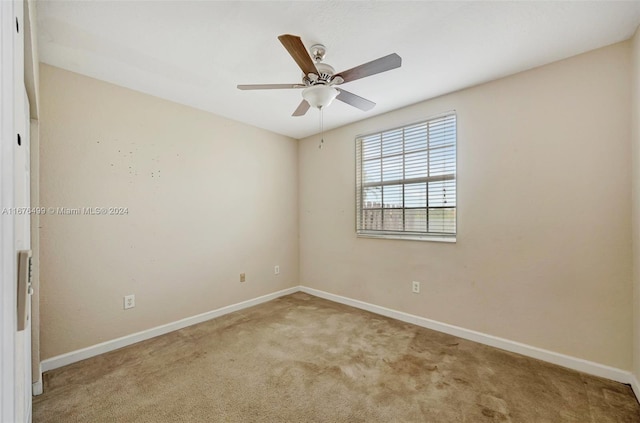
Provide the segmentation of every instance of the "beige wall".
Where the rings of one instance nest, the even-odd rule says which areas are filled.
[[[276,291],[298,284],[297,161],[297,141],[220,117],[45,65],[41,69],[41,126],[40,149],[41,205],[49,207],[129,207],[128,216],[43,216],[41,220],[41,289],[42,359],[47,358]],[[123,295],[136,294],[136,308],[123,311]],[[239,272],[247,273],[247,283],[239,283]],[[273,265],[281,265],[281,275],[274,276]]]
[[[630,124],[630,42],[625,42],[336,129],[325,134],[325,148],[317,150],[318,136],[302,140],[299,147],[300,283],[314,288],[623,369],[632,368],[631,201]],[[458,111],[458,240],[456,244],[356,238],[354,136],[413,122],[453,109]],[[411,280],[422,281],[422,294],[411,294]]]
[[[631,41],[632,55],[631,89],[632,95],[631,120],[632,162],[632,215],[633,265],[633,288],[634,292],[633,299],[633,371],[636,378],[640,379],[640,27]]]
[[[42,359],[48,358],[278,290],[300,284],[624,369],[632,368],[640,376],[640,335],[638,314],[633,319],[632,284],[631,234],[640,241],[640,186],[631,184],[631,155],[633,147],[634,181],[640,180],[640,122],[638,118],[640,41],[637,33],[633,42],[622,43],[346,126],[325,134],[325,149],[317,150],[317,136],[297,141],[203,112],[45,65],[41,66],[41,205],[51,207],[128,206],[128,216],[44,216],[41,220]],[[355,238],[354,136],[404,124],[455,108],[458,115],[458,242],[454,244]],[[122,296],[135,293],[137,307],[122,311]],[[410,281],[422,281],[422,294],[411,294]],[[247,283],[238,283],[238,273],[247,272]],[[634,272],[634,283],[640,293],[640,277]],[[273,275],[274,264],[281,265],[281,275]]]

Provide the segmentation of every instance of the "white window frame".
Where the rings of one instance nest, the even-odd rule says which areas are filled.
[[[458,119],[456,111],[452,110],[447,112],[432,116],[416,122],[406,124],[398,127],[386,129],[356,136],[355,141],[356,171],[356,237],[369,238],[396,239],[422,241],[431,241],[453,243],[457,242],[457,230],[458,226],[457,217],[458,204],[457,191],[457,166],[458,146],[457,121]],[[362,208],[365,184],[362,180],[363,174],[362,169],[363,161],[361,156],[362,150],[360,143],[363,138],[392,131],[411,127],[417,125],[427,123],[431,121],[441,119],[450,116],[455,116],[456,135],[455,142],[455,171],[452,178],[448,177],[445,178],[437,176],[422,178],[419,182],[427,182],[441,180],[454,180],[456,188],[455,207],[456,211],[455,216],[455,233],[420,232],[379,230],[364,229],[362,221],[363,215],[363,208]],[[392,184],[402,183],[408,179],[392,181]],[[384,186],[386,182],[381,182],[379,186]],[[400,210],[405,210],[410,209],[404,207]]]

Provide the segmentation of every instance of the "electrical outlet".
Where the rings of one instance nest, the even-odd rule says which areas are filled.
[[[279,265],[275,265],[274,268],[274,273],[275,275],[279,275],[280,273],[280,269]]]
[[[124,307],[125,311],[127,309],[134,308],[135,306],[135,295],[126,295],[128,296],[124,296]]]
[[[245,273],[240,273],[240,282],[245,282],[245,279],[246,281]]]
[[[418,281],[413,281],[412,284],[412,292],[418,294],[416,293],[420,293],[420,282]]]

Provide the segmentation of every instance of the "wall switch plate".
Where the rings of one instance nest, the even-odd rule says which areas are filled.
[[[127,309],[134,308],[135,306],[135,295],[126,295],[128,296],[124,296],[124,307],[125,311]]]
[[[415,293],[420,293],[420,282],[418,281],[413,281],[412,284],[412,292]]]
[[[280,273],[280,269],[279,265],[275,265],[274,268],[274,273],[275,275],[279,275]]]
[[[245,279],[246,281],[245,273],[240,273],[240,282],[245,282]]]

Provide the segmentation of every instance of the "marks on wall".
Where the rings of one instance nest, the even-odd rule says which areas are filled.
[[[140,176],[158,180],[162,176],[162,172],[160,168],[160,155],[155,152],[153,154],[141,153],[135,142],[130,142],[126,148],[110,148],[110,152],[105,151],[104,153],[112,157],[109,161],[109,168],[117,172],[125,171],[129,179],[128,184],[134,184],[135,178]],[[97,140],[95,144],[101,144],[101,140]],[[156,147],[154,142],[150,147]],[[114,142],[118,143],[119,139],[115,139]],[[103,145],[109,144],[102,142]]]

